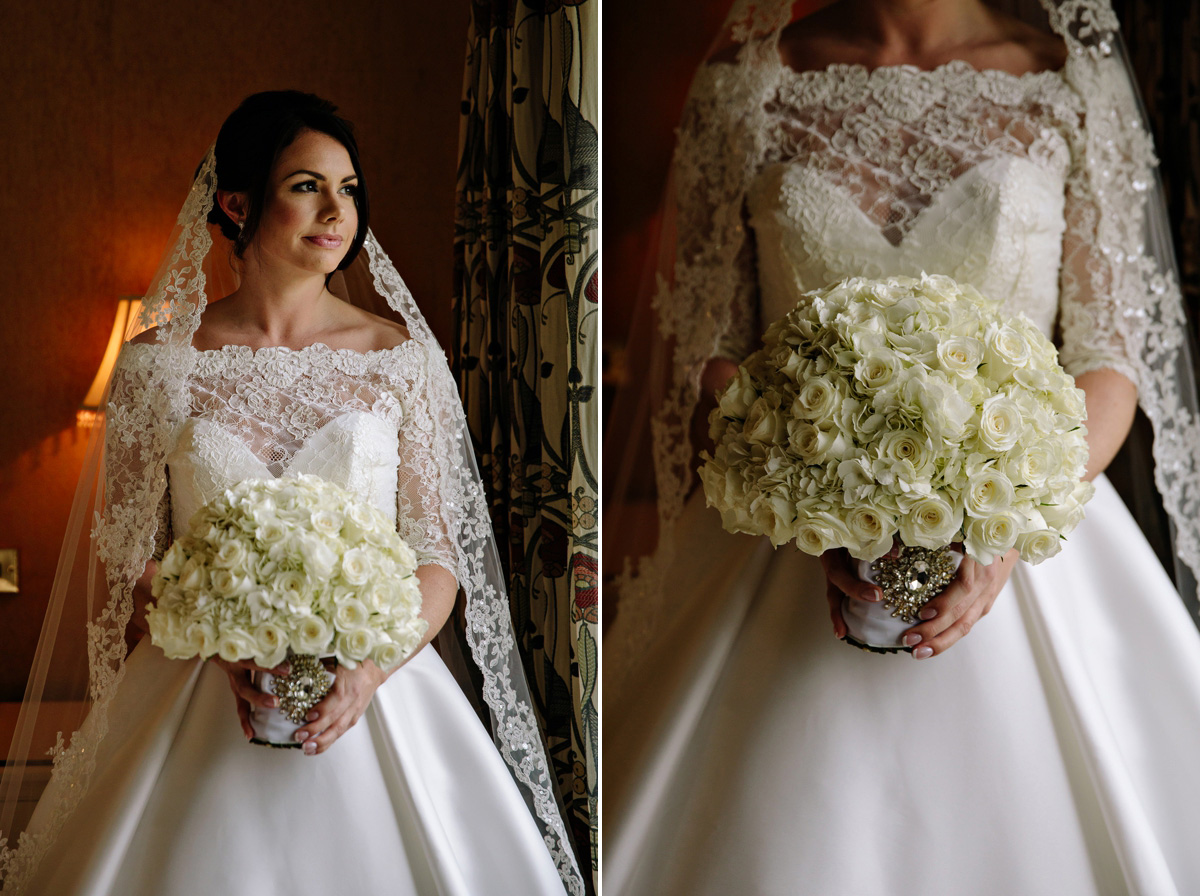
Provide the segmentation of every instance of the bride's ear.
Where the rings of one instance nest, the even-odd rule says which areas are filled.
[[[234,224],[240,229],[247,216],[249,206],[247,193],[243,191],[218,190],[216,192],[216,202]]]

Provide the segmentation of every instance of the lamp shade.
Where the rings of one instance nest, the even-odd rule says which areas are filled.
[[[77,413],[77,425],[86,427],[97,425],[103,414],[101,404],[118,355],[131,321],[135,320],[140,310],[141,298],[134,296],[122,296],[118,302],[118,306],[106,349],[98,371]]]

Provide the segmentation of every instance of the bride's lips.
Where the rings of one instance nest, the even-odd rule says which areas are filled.
[[[340,247],[343,242],[343,238],[336,234],[319,234],[321,235],[308,236],[304,238],[308,241],[322,248],[334,249]]]

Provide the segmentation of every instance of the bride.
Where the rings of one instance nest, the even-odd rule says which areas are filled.
[[[1200,892],[1200,865],[1189,835],[1200,826],[1200,775],[1191,753],[1200,735],[1200,639],[1174,588],[1102,472],[1126,436],[1138,399],[1155,425],[1158,480],[1177,531],[1177,551],[1197,569],[1196,426],[1179,299],[1154,191],[1153,156],[1119,52],[1115,18],[1105,0],[1044,0],[1042,21],[1029,23],[974,0],[840,0],[793,24],[790,2],[734,3],[729,40],[697,73],[683,117],[674,165],[676,243],[655,299],[663,381],[653,422],[659,537],[655,553],[618,583],[620,607],[606,644],[605,890],[615,894],[794,893],[1043,894]],[[748,536],[727,534],[693,485],[697,438],[713,398],[768,323],[786,314],[802,293],[851,275],[916,275],[947,274],[1025,314],[1061,343],[1060,360],[1087,395],[1089,468],[1098,492],[1058,557],[1032,568],[1007,555],[986,568],[970,561],[906,636],[912,657],[868,655],[842,644],[841,599],[873,599],[838,551],[816,559]]]
[[[402,281],[368,230],[368,197],[354,136],[331,104],[312,95],[283,91],[252,95],[230,116],[197,176],[166,260],[143,304],[139,333],[122,349],[107,402],[103,489],[84,565],[65,552],[13,751],[28,750],[45,680],[79,644],[60,623],[85,593],[103,610],[88,614],[89,697],[78,729],[55,747],[54,772],[25,833],[0,854],[5,892],[36,894],[386,893],[405,894],[583,894],[583,888],[554,799],[515,648],[481,491],[454,386],[440,350]],[[388,674],[369,661],[336,671],[332,689],[295,733],[296,751],[251,745],[251,715],[278,704],[251,684],[254,664],[170,660],[145,637],[126,655],[126,644],[145,623],[148,584],[171,537],[186,532],[192,512],[240,480],[313,474],[336,482],[389,513],[416,554],[427,634],[419,650]],[[459,589],[465,594],[465,624],[496,734],[495,746],[431,641],[453,611]],[[349,302],[387,304],[404,318],[403,327]],[[232,293],[209,305],[216,283],[232,269],[238,273]],[[93,491],[86,475],[76,507]],[[209,222],[223,235],[214,247]]]

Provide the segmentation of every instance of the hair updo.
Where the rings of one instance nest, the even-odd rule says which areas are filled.
[[[259,224],[266,194],[269,175],[280,154],[305,129],[325,134],[338,141],[346,150],[358,179],[355,198],[358,220],[357,232],[337,270],[345,270],[356,258],[366,237],[369,219],[368,194],[351,123],[337,115],[335,105],[312,94],[288,90],[260,92],[247,97],[222,125],[215,146],[217,189],[247,194],[247,215],[241,231],[219,205],[215,203],[207,218],[234,244],[234,254],[240,259],[253,238]]]

